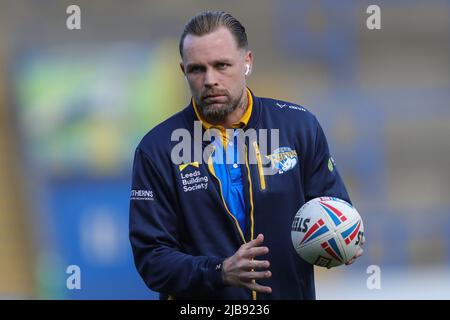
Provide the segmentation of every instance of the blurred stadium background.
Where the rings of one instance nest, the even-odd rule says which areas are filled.
[[[355,204],[365,220],[367,244],[364,257],[350,267],[317,271],[317,298],[322,299],[450,299],[450,17],[450,1],[439,0],[341,1],[262,0],[258,1],[117,1],[2,0],[0,7],[0,298],[64,299],[152,299],[157,297],[145,287],[134,268],[128,240],[128,205],[132,156],[138,141],[151,127],[181,109],[189,99],[188,89],[179,70],[178,39],[184,25],[193,14],[206,9],[223,9],[231,12],[246,26],[255,62],[249,85],[257,95],[294,101],[307,107],[318,116],[327,134],[331,148]],[[374,3],[381,7],[382,29],[371,31],[366,28],[366,7]],[[81,7],[81,30],[68,30],[66,9],[72,3]],[[81,268],[81,290],[68,290],[66,268],[73,263]],[[366,285],[370,264],[381,268],[381,290],[369,290]]]

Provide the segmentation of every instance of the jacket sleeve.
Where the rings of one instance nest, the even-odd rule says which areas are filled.
[[[133,165],[130,207],[129,234],[136,267],[144,281],[150,289],[162,293],[175,295],[193,296],[202,295],[213,290],[217,290],[223,287],[221,265],[224,259],[220,257],[192,256],[183,252],[181,237],[179,212],[174,191],[174,187],[170,185],[169,179],[163,179],[161,174],[145,152],[138,148],[136,151]]]
[[[316,125],[315,134],[312,141],[313,146],[312,150],[313,150],[308,159],[307,167],[305,198],[308,201],[317,197],[327,196],[336,197],[351,203],[349,196],[343,181],[336,167],[334,160],[330,154],[328,144],[324,132],[317,119],[315,119]]]

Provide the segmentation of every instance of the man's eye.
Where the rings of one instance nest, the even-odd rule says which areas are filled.
[[[220,70],[222,70],[228,67],[229,65],[225,63],[219,63],[218,65],[217,63],[217,68]]]
[[[190,69],[190,73],[198,73],[202,71],[202,68],[199,66],[195,67],[193,67]]]

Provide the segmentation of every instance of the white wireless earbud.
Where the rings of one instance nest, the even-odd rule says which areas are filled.
[[[245,75],[248,75],[250,71],[250,65],[248,64],[246,64],[246,68]]]

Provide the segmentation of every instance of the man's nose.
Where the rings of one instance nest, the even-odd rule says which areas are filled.
[[[205,75],[205,80],[204,85],[207,87],[217,86],[218,85],[218,81],[216,72],[212,69],[207,69]]]

